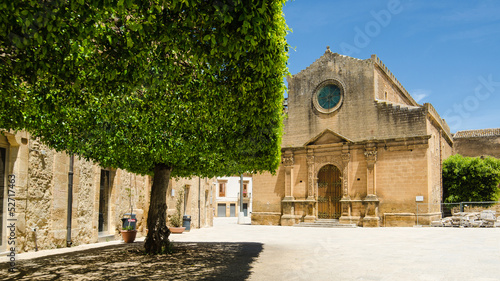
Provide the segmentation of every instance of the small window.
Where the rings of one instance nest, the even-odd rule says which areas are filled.
[[[243,197],[246,198],[248,197],[248,192],[247,185],[249,184],[245,183],[243,185]]]
[[[220,184],[219,182],[219,197],[225,197],[226,191],[226,183],[221,182]]]

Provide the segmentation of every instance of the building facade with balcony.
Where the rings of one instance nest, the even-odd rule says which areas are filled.
[[[240,190],[241,176],[233,176],[231,177],[221,177],[217,178],[216,203],[216,217],[238,217],[238,213],[240,212]],[[241,211],[244,215],[244,217],[250,217],[252,210],[252,176],[248,174],[243,174],[243,198]]]

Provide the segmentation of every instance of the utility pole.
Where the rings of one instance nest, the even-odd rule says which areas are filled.
[[[243,202],[243,174],[241,174],[240,177],[240,183],[239,202],[240,200],[239,209],[238,220],[238,224],[243,224],[244,222]]]
[[[68,200],[67,205],[68,203],[67,212],[67,237],[66,239],[67,247],[71,247],[72,243],[71,234],[72,213],[73,189],[73,178],[74,170],[73,172],[74,160],[74,154],[70,154],[70,159],[68,177]]]

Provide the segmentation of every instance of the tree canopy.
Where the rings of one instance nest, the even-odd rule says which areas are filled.
[[[0,76],[3,106],[1,111],[2,127],[28,130],[56,149],[72,151],[106,166],[117,167],[142,174],[151,173],[155,163],[166,163],[176,167],[173,171],[174,176],[230,174],[239,171],[273,170],[278,166],[282,99],[284,89],[283,77],[286,73],[287,45],[284,38],[287,29],[281,12],[283,1],[5,1],[1,5],[0,27],[2,62]]]
[[[69,151],[106,167],[121,168],[139,174],[168,173],[165,179],[153,182],[149,216],[154,218],[151,208],[159,208],[159,217],[166,208],[163,188],[157,193],[158,185],[167,185],[169,176],[207,176],[228,175],[244,172],[275,171],[279,164],[282,123],[283,78],[287,73],[288,46],[285,39],[287,29],[282,12],[284,0],[264,1],[222,0],[218,1],[192,0],[156,1],[128,0],[108,1],[26,0],[22,1],[1,1],[0,6],[0,127],[6,129],[25,129],[56,150]],[[148,241],[155,230],[148,219]],[[154,223],[163,227],[165,218],[158,218]]]
[[[500,180],[500,160],[492,157],[480,158],[464,157],[458,154],[450,157],[443,162],[443,175],[444,201],[447,203],[472,202],[491,201],[497,201],[500,194],[500,190],[498,187]]]

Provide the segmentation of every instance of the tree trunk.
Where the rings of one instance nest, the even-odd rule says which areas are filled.
[[[166,195],[172,169],[172,167],[169,167],[163,164],[156,164],[154,170],[152,189],[151,190],[150,203],[147,221],[148,233],[145,242],[145,249],[146,253],[155,254],[165,253],[169,248],[169,238],[170,232],[166,224],[166,213],[167,209],[166,200]]]

